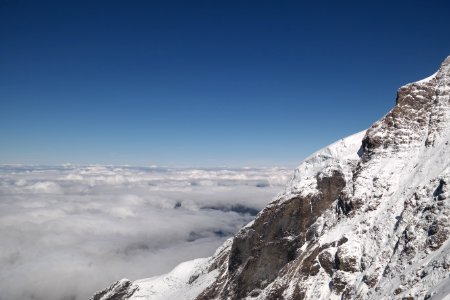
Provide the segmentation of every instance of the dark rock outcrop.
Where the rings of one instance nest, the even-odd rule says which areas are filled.
[[[91,297],[90,300],[119,300],[126,299],[132,296],[136,289],[137,288],[132,286],[132,282],[128,280],[120,280],[111,285],[110,287],[102,291],[98,292]]]
[[[240,231],[234,239],[228,261],[228,271],[231,278],[230,284],[221,292],[213,288],[203,292],[199,299],[232,297],[236,299],[246,297],[254,290],[264,288],[275,279],[282,268],[298,256],[298,249],[315,238],[315,234],[311,227],[318,217],[335,202],[346,183],[344,176],[339,170],[333,170],[330,176],[316,176],[317,186],[320,193],[310,197],[295,197],[286,202],[278,201],[264,209],[252,225]],[[316,264],[308,272],[316,272],[320,265]]]

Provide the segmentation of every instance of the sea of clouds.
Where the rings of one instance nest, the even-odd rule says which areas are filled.
[[[68,166],[57,167],[0,166],[0,300],[7,300],[70,300],[87,299],[96,291],[121,278],[138,279],[165,273],[181,262],[195,258],[210,256],[218,246],[247,223],[281,190],[292,175],[291,170],[279,168],[205,169],[180,169],[156,167],[141,168],[133,167],[89,166]]]

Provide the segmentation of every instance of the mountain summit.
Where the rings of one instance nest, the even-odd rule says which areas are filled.
[[[448,241],[450,233],[450,123],[450,55],[435,74],[423,80],[403,86],[398,90],[395,108],[366,130],[339,141],[317,152],[301,163],[287,187],[255,219],[217,250],[213,257],[182,263],[167,275],[131,282],[124,279],[93,296],[91,300],[124,299],[387,299],[444,299],[450,292],[450,245]]]

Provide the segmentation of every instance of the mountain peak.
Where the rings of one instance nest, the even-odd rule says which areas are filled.
[[[443,73],[449,74],[450,72],[450,54],[443,62],[441,65],[440,70],[442,70]]]
[[[382,152],[387,155],[423,146],[433,146],[436,139],[449,125],[450,105],[449,101],[450,81],[450,55],[441,65],[438,71],[429,77],[419,81],[403,86],[398,90],[397,95],[396,104],[394,108],[380,120],[374,123],[369,129],[363,142],[366,156],[378,152]]]

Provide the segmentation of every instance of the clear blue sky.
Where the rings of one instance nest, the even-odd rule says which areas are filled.
[[[387,112],[394,105],[396,89],[401,85],[431,75],[450,52],[450,3],[445,1],[168,1],[39,1],[0,0],[0,163],[55,164],[70,162],[81,164],[99,163],[108,164],[195,166],[283,165],[294,166],[310,153],[342,137],[364,129]]]

